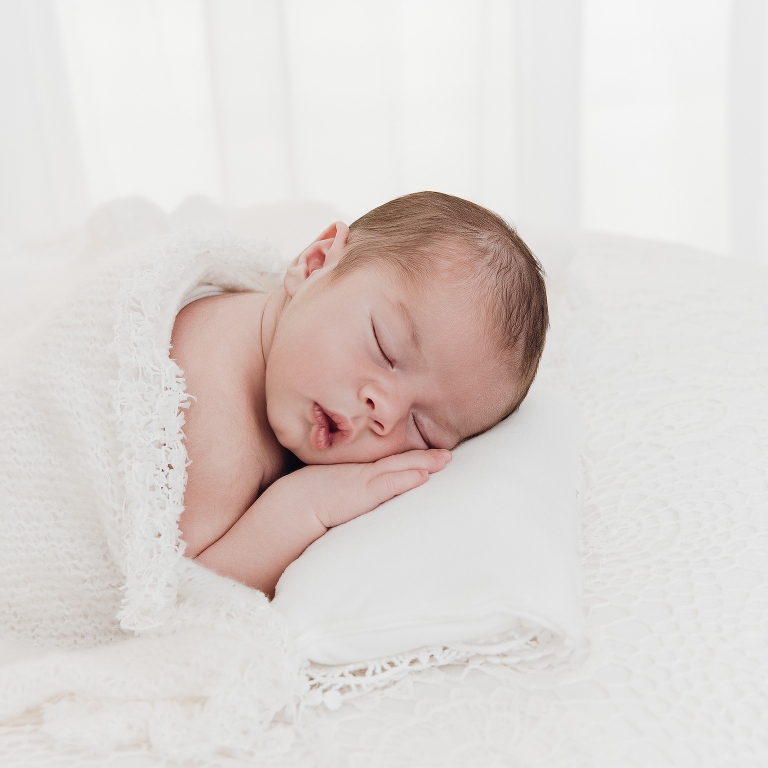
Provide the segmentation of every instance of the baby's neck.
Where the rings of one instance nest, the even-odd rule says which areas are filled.
[[[264,370],[266,370],[266,364],[269,354],[279,318],[287,303],[287,297],[284,289],[282,286],[266,294],[261,295],[265,298],[261,311],[260,331],[260,346],[263,357]]]

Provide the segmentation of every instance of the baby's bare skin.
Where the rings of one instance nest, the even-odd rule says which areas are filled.
[[[191,463],[184,497],[185,508],[182,520],[187,556],[197,557],[205,548],[225,534],[256,500],[257,496],[282,475],[288,461],[288,452],[279,444],[267,420],[264,393],[264,369],[260,335],[261,319],[268,295],[255,293],[241,293],[205,298],[191,303],[179,312],[173,329],[171,354],[184,372],[187,389],[195,398],[185,416],[186,447]]]
[[[271,594],[283,570],[312,542],[332,527],[372,510],[386,500],[420,485],[450,461],[450,451],[460,440],[496,422],[498,403],[507,400],[511,382],[497,375],[496,362],[487,349],[479,321],[463,312],[462,292],[439,284],[426,295],[368,267],[333,283],[326,279],[342,255],[348,230],[340,221],[324,232],[289,267],[283,288],[268,294],[241,294],[201,299],[180,311],[173,330],[171,355],[184,371],[188,392],[195,397],[188,411],[185,432],[190,462],[181,527],[187,554],[213,570]],[[284,475],[294,455],[309,465]]]

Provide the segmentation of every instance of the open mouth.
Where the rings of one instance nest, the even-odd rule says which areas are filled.
[[[311,409],[311,416],[314,426],[311,433],[311,442],[314,448],[321,451],[325,450],[340,439],[344,439],[351,431],[347,425],[345,419],[335,414],[330,414],[323,410],[319,404],[314,403]]]

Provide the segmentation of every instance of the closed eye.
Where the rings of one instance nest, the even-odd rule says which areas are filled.
[[[419,427],[414,416],[411,414],[411,418],[418,433],[422,440],[427,446],[428,449],[431,449],[433,447],[425,437],[423,433]]]
[[[384,352],[378,339],[376,332],[375,326],[371,318],[371,326],[374,338],[376,342],[379,351],[383,359],[388,365],[391,369],[394,367],[392,362],[387,356]]]

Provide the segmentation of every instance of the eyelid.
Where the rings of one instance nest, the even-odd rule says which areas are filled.
[[[383,358],[391,368],[394,366],[392,362],[383,351],[376,332],[375,325],[371,317],[371,326],[374,338],[376,342],[378,348]]]
[[[411,418],[418,433],[421,438],[430,450],[433,446],[429,442],[424,436],[416,421],[414,414],[411,414]]]

